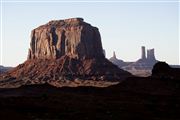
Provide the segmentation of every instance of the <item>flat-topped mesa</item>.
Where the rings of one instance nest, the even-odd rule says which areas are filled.
[[[104,57],[101,41],[100,32],[99,34],[98,28],[94,27],[87,23],[81,18],[70,18],[72,19],[59,20],[55,20],[51,21],[46,24],[39,27],[31,31],[31,40],[30,47],[28,55],[28,59],[45,59],[43,58],[50,59],[57,59],[63,56],[67,56],[71,58],[75,58],[79,59],[86,58],[100,58]]]

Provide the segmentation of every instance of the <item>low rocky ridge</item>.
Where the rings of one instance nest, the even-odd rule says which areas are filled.
[[[152,77],[162,79],[166,79],[164,80],[169,79],[170,79],[179,81],[180,79],[180,67],[179,69],[177,65],[177,68],[172,67],[165,62],[157,62],[159,63],[155,64],[152,70]]]
[[[116,55],[115,51],[114,50],[113,55],[110,59],[109,57],[109,61],[116,65],[121,69],[125,66],[127,66],[135,62],[126,62],[122,60],[117,58]]]
[[[4,73],[12,69],[14,67],[7,67],[0,65],[0,74]]]
[[[98,28],[94,27],[87,23],[81,18],[70,18],[72,19],[58,20],[52,21],[33,30],[32,29],[31,37],[30,50],[29,48],[28,59],[24,63],[19,65],[15,68],[8,72],[0,75],[0,87],[17,87],[23,85],[30,84],[49,83],[56,86],[62,86],[62,81],[70,80],[72,81],[76,80],[77,81],[87,80],[98,81],[119,81],[124,80],[128,77],[132,76],[131,74],[125,71],[120,69],[115,65],[108,61],[105,57],[103,52],[100,34]]]

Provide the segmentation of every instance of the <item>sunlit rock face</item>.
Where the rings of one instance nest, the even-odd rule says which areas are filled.
[[[29,48],[28,58],[25,62],[17,66],[7,73],[0,75],[0,87],[18,87],[22,85],[37,84],[41,84],[48,83],[57,87],[66,86],[72,83],[72,86],[80,85],[81,84],[76,84],[78,80],[83,81],[89,80],[94,81],[106,81],[117,82],[124,80],[128,77],[133,77],[130,73],[120,69],[115,65],[108,61],[105,57],[102,46],[100,34],[97,28],[92,26],[88,23],[84,22],[82,18],[73,18],[69,19],[52,21],[44,25],[42,25],[32,31],[31,35],[30,50]],[[89,85],[87,81],[86,85]]]
[[[98,28],[94,27],[87,23],[81,18],[73,18],[69,19],[61,20],[50,21],[50,22],[35,29],[31,31],[31,40],[29,52],[28,57],[28,59],[38,59],[45,58],[52,59],[50,58],[56,59],[61,57],[65,55],[70,57],[73,58],[95,58],[104,57],[101,41],[100,32],[99,34]]]

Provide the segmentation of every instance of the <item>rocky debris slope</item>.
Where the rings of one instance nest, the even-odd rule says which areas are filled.
[[[82,18],[70,18],[72,19],[60,20],[52,21],[33,30],[31,34],[31,40],[29,52],[27,61],[26,61],[9,72],[0,76],[0,86],[14,86],[12,85],[18,86],[24,84],[37,84],[46,82],[50,83],[54,85],[60,86],[58,81],[67,80],[74,80],[78,79],[85,80],[99,80],[116,81],[123,80],[132,75],[125,71],[120,69],[107,60],[104,55],[103,52],[100,34],[97,28],[92,26],[88,23],[84,22]]]

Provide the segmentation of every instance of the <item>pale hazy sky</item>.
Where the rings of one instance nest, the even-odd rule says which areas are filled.
[[[115,2],[105,2],[108,0],[104,0],[104,2],[91,1],[87,2],[73,2],[73,0],[70,2],[51,2],[47,0],[37,2],[19,1],[11,0],[11,2],[6,1],[2,2],[1,15],[1,31],[1,53],[0,51],[2,57],[0,63],[6,66],[15,66],[22,63],[26,60],[30,41],[30,34],[31,30],[41,25],[46,23],[51,20],[57,19],[62,19],[76,17],[82,17],[87,22],[94,26],[98,27],[101,34],[102,41],[104,50],[106,50],[107,58],[111,57],[113,51],[116,51],[117,57],[126,61],[136,61],[141,55],[140,51],[143,44],[147,48],[155,48],[155,55],[158,60],[166,61],[170,64],[179,64],[179,2],[171,2],[174,0],[165,0],[157,2],[157,0],[150,0],[152,1],[143,0],[135,2],[131,1]]]

